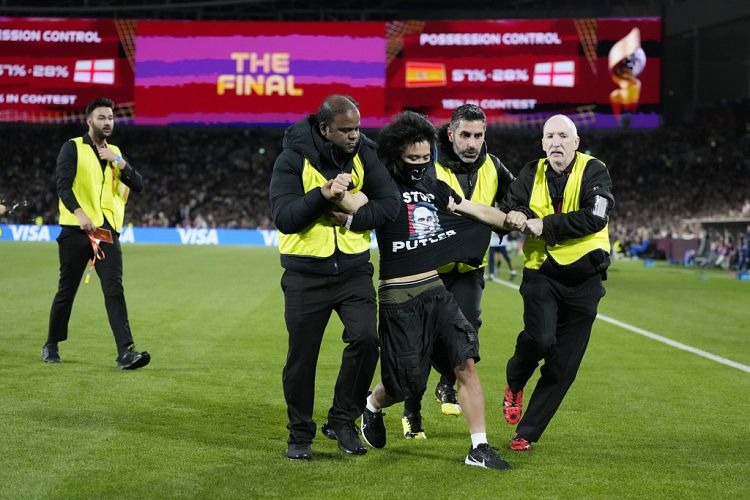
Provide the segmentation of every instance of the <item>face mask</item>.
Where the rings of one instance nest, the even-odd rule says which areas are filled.
[[[399,162],[399,169],[402,177],[408,182],[415,184],[422,179],[429,165],[433,162],[429,161],[422,163],[408,163],[401,160]]]

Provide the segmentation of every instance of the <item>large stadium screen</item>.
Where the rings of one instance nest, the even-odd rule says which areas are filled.
[[[655,127],[659,125],[660,86],[661,22],[659,18],[613,18],[606,19],[509,20],[487,21],[398,21],[387,24],[387,115],[405,109],[417,110],[440,122],[448,120],[453,110],[464,103],[474,103],[486,110],[489,122],[513,125],[537,125],[552,113],[570,114],[577,122],[593,127],[616,127],[626,124],[632,127]]]
[[[137,105],[136,124],[172,124],[176,123],[285,125],[292,123],[315,111],[326,96],[335,93],[351,95],[361,106],[363,126],[380,126],[384,121],[385,53],[384,23],[362,22],[210,22],[140,21],[138,25],[135,90]]]
[[[48,19],[0,17],[0,121],[55,122],[80,119],[86,104],[95,98],[106,96],[116,101],[119,111],[127,117],[133,110],[133,39],[135,23],[131,21],[80,19]]]

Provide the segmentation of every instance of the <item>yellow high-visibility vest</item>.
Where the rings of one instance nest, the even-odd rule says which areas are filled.
[[[523,250],[525,259],[524,266],[530,269],[539,269],[547,257],[547,251],[560,265],[569,265],[595,249],[602,249],[609,254],[610,248],[608,228],[608,223],[604,228],[596,233],[579,238],[566,240],[554,246],[547,246],[544,239],[527,236],[523,246]],[[542,218],[555,213],[548,187],[546,175],[547,168],[551,168],[544,159],[539,159],[530,198],[529,207],[538,217]],[[580,192],[583,175],[589,161],[596,158],[577,151],[575,163],[565,186],[561,211],[565,213],[580,210]]]
[[[97,227],[101,227],[104,223],[104,216],[118,234],[122,228],[126,204],[130,190],[121,180],[121,170],[111,162],[103,171],[99,159],[91,145],[84,142],[82,137],[70,139],[75,143],[77,151],[77,162],[76,173],[72,187],[73,192],[80,206]],[[77,217],[67,209],[60,198],[59,203],[60,218],[58,222],[62,225],[79,226]],[[117,156],[121,156],[121,150],[115,145],[108,143],[107,147],[113,151]]]
[[[312,224],[300,232],[289,234],[279,233],[279,249],[281,254],[325,258],[331,256],[337,248],[342,252],[348,254],[357,254],[366,251],[370,248],[370,230],[358,231],[347,230],[343,226],[335,225],[325,216],[321,216]],[[326,184],[327,180],[305,157],[302,174],[302,180],[305,193],[315,188],[320,187]],[[353,160],[352,178],[353,188],[350,193],[359,192],[364,181],[364,168],[361,160],[357,154]]]
[[[484,162],[477,171],[477,175],[476,184],[470,201],[489,206],[493,206],[499,186],[499,181],[495,165],[489,154],[487,154]],[[462,197],[466,197],[463,191],[456,175],[451,169],[436,162],[436,172],[437,178],[447,184]],[[464,263],[450,263],[442,266],[437,270],[441,273],[447,273],[457,268],[459,272],[464,273],[478,268]],[[488,263],[488,253],[486,250],[481,267],[485,267]]]

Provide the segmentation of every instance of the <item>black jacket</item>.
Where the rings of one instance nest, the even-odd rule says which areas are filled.
[[[301,232],[336,206],[323,197],[321,190],[317,188],[305,193],[302,182],[302,173],[305,157],[326,179],[334,179],[339,173],[352,171],[354,155],[358,153],[364,168],[364,183],[361,189],[370,200],[354,216],[350,229],[359,231],[371,229],[395,218],[399,212],[400,204],[399,193],[389,173],[377,157],[376,144],[361,133],[358,150],[346,156],[329,141],[321,136],[313,114],[305,119],[293,125],[286,130],[283,141],[283,149],[274,164],[269,191],[273,220],[278,230],[286,234]],[[338,274],[369,261],[369,251],[354,255],[344,254],[337,251],[326,259],[281,254],[281,263],[284,268],[300,272],[328,275]]]
[[[562,174],[557,174],[552,168],[548,168],[546,173],[548,187],[555,213],[544,217],[544,227],[542,237],[549,245],[554,245],[566,240],[586,236],[602,230],[608,222],[608,216],[614,205],[614,197],[612,193],[612,182],[608,171],[602,162],[596,159],[590,160],[583,175],[580,193],[580,208],[576,212],[560,213],[561,202],[568,175],[575,162],[575,158]],[[530,218],[537,217],[528,207],[537,167],[538,160],[534,160],[524,166],[510,190],[500,204],[500,209],[506,212],[512,210],[523,212]],[[596,196],[602,196],[607,202],[604,217],[595,215]]]
[[[485,161],[488,154],[492,160],[497,171],[498,179],[498,189],[496,194],[495,201],[498,202],[503,199],[514,179],[513,175],[497,157],[487,152],[486,143],[484,144],[476,161],[470,164],[464,162],[455,154],[452,144],[448,138],[447,132],[449,125],[445,124],[439,131],[439,139],[438,162],[453,171],[457,178],[466,198],[471,200],[476,183],[478,169],[480,168]]]

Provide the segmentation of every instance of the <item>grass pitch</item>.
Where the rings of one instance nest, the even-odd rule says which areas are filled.
[[[496,283],[486,284],[479,370],[486,395],[489,439],[515,468],[509,472],[483,471],[462,465],[469,442],[464,420],[442,416],[432,398],[425,398],[423,414],[428,440],[410,442],[400,437],[401,404],[386,411],[389,444],[362,457],[347,457],[319,433],[313,445],[315,459],[309,463],[291,463],[284,458],[286,413],[280,381],[287,343],[277,250],[273,248],[159,246],[124,246],[125,286],[131,324],[138,347],[152,352],[152,365],[134,372],[120,372],[97,278],[80,288],[71,320],[69,340],[61,345],[62,365],[45,365],[39,359],[57,279],[57,249],[55,244],[3,242],[0,251],[0,498],[447,498],[457,496],[479,498],[750,498],[750,373],[641,336],[604,321],[597,321],[578,378],[541,441],[528,453],[509,452],[506,442],[513,431],[500,416],[504,366],[521,326],[521,301],[517,291]],[[748,331],[750,284],[718,271],[706,272],[664,265],[645,269],[639,261],[614,263],[600,313],[746,366],[750,365]],[[318,367],[315,419],[324,422],[341,356],[341,324],[334,315],[326,333]],[[437,380],[434,373],[427,392]]]

